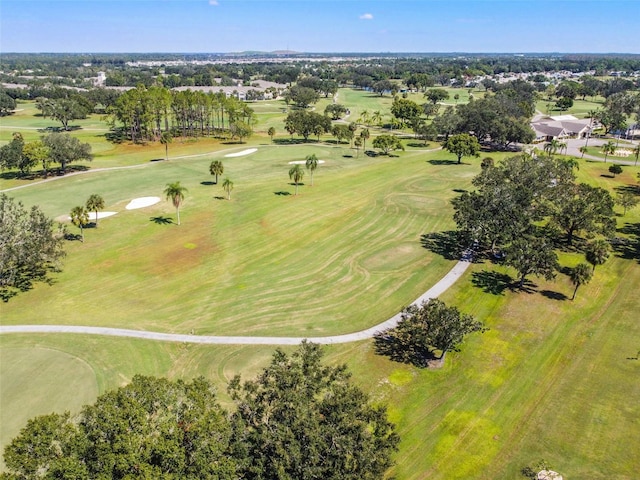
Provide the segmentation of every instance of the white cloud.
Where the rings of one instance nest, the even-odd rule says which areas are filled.
[[[219,4],[217,0],[209,0],[209,5],[216,6],[220,5]]]
[[[373,19],[373,15],[369,13],[365,13],[361,15],[358,17],[362,20],[371,20]]]

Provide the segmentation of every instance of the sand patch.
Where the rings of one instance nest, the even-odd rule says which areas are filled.
[[[116,212],[109,211],[105,211],[103,212],[98,212],[96,217],[96,212],[89,212],[89,220],[91,221],[95,221],[98,219],[100,219],[112,216],[118,213]]]
[[[98,219],[100,219],[112,216],[117,214],[117,212],[106,211],[104,212],[98,212],[97,219],[96,216],[96,212],[88,212],[88,217],[89,221],[93,221],[94,222]],[[62,216],[64,217],[57,217],[60,219],[65,219],[68,221],[72,220],[70,216],[65,216],[67,217]]]
[[[225,155],[225,158],[245,156],[256,152],[258,148],[251,148],[242,151]]]
[[[160,201],[160,197],[142,197],[131,200],[126,206],[126,210],[130,210],[147,207],[155,204]]]
[[[304,165],[306,164],[306,160],[301,160],[297,161],[291,161],[287,163],[289,164],[295,164]],[[323,164],[326,162],[323,160],[318,160],[318,164]]]

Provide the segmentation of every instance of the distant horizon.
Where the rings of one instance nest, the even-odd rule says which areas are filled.
[[[19,53],[190,53],[263,51],[269,52],[286,50],[311,53],[334,52],[376,53],[449,52],[491,53],[508,51],[516,53],[639,54],[637,0],[307,0],[3,0],[0,4],[0,51]]]
[[[432,56],[470,55],[477,56],[531,56],[535,55],[550,56],[570,56],[574,55],[603,57],[604,56],[635,56],[640,57],[640,53],[628,52],[609,52],[545,51],[429,51],[291,51],[275,50],[271,51],[265,50],[252,49],[241,51],[34,51],[30,52],[12,51],[0,51],[0,55],[195,55],[293,55],[297,56],[304,55],[346,55],[350,56],[365,55],[407,56],[411,55]]]

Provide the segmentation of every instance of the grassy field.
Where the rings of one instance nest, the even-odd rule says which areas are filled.
[[[480,170],[477,158],[457,166],[452,155],[415,148],[394,157],[357,156],[345,145],[274,146],[263,135],[247,145],[224,145],[209,141],[170,146],[170,155],[179,150],[202,156],[153,163],[147,160],[163,157],[164,148],[120,145],[92,165],[141,165],[136,168],[84,174],[12,191],[11,195],[28,205],[39,204],[50,216],[61,217],[93,193],[104,195],[108,211],[119,212],[86,232],[86,242],[67,242],[68,255],[54,285],[41,285],[0,305],[2,324],[43,323],[115,326],[201,334],[312,336],[355,331],[381,322],[418,296],[445,273],[454,263],[420,246],[421,234],[453,229],[449,201]],[[618,218],[619,234],[631,240],[569,301],[573,288],[565,273],[551,283],[532,278],[537,287],[530,293],[511,291],[504,281],[515,272],[490,263],[476,263],[442,299],[483,320],[491,330],[469,338],[460,354],[448,354],[444,369],[422,370],[375,356],[371,341],[327,347],[328,362],[348,364],[356,382],[377,400],[388,404],[391,418],[398,424],[402,442],[392,474],[398,479],[518,479],[520,468],[544,458],[567,478],[635,479],[640,468],[640,383],[635,381],[640,369],[637,313],[640,309],[640,208]],[[230,406],[225,383],[238,372],[249,378],[268,362],[273,346],[204,346],[75,335],[15,335],[0,335],[1,448],[33,414],[77,409],[101,392],[127,383],[137,373],[182,378],[204,375],[217,385],[224,405]],[[160,195],[166,183],[178,180],[189,189],[181,212],[182,226],[170,223],[176,212],[166,200],[146,209],[127,211],[123,207],[134,197]],[[601,176],[604,164],[580,161],[579,179],[613,190],[634,184],[638,168],[629,167],[615,179]],[[311,152],[326,161],[315,173],[313,188],[307,175],[297,197],[287,175],[290,161],[302,159]],[[339,98],[351,111],[384,109],[389,97],[370,97],[363,92],[340,90]],[[211,159],[221,159],[235,186],[230,202],[208,172]],[[259,117],[281,129],[282,112],[272,105],[260,105]],[[584,260],[580,254],[561,251],[561,264],[568,268]],[[252,146],[259,150],[251,155],[226,159],[224,155]],[[107,151],[111,147],[97,136],[94,141]],[[13,180],[3,180],[3,188],[15,184]]]
[[[451,226],[448,202],[455,186],[464,185],[479,169],[478,165],[447,165],[452,157],[441,152],[423,153],[415,151],[397,158],[377,157],[344,158],[345,147],[297,146],[289,147],[264,147],[248,157],[224,158],[225,172],[236,184],[229,202],[220,186],[212,185],[208,167],[211,157],[148,164],[143,168],[82,175],[11,192],[26,205],[39,204],[53,217],[63,216],[92,193],[104,194],[108,210],[120,213],[99,222],[99,228],[85,230],[86,242],[70,242],[64,270],[55,280],[65,288],[40,285],[7,304],[2,311],[4,324],[25,323],[25,304],[38,313],[37,323],[92,324],[188,333],[224,334],[314,336],[356,331],[385,320],[441,277],[453,264],[421,248],[420,235]],[[144,210],[124,211],[124,207],[132,198],[162,194],[165,184],[178,180],[189,189],[181,214],[182,225],[165,224],[175,218],[173,207],[165,201]],[[313,188],[306,179],[297,198],[288,177],[289,161],[303,159],[312,152],[327,162],[315,172]]]
[[[579,99],[574,99],[574,103],[572,107],[565,111],[561,111],[555,107],[556,98],[555,97],[550,101],[546,98],[536,101],[536,109],[541,113],[555,116],[560,115],[573,115],[579,118],[588,118],[588,112],[602,109],[604,104],[604,98],[598,97],[591,99],[589,98],[585,100]]]

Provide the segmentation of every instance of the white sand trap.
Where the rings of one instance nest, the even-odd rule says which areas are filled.
[[[117,212],[106,211],[104,212],[98,212],[97,219],[100,219],[112,216],[117,214]],[[88,212],[88,215],[89,221],[96,221],[96,212]],[[71,216],[67,216],[67,220],[71,220]]]
[[[241,151],[242,152],[233,153],[225,155],[225,158],[232,157],[236,157],[245,156],[256,152],[258,148],[252,148]]]
[[[293,161],[287,163],[289,164],[297,164],[304,165],[306,164],[306,160],[302,160],[298,161]],[[318,160],[318,164],[323,164],[326,162],[323,160]]]
[[[97,219],[100,219],[112,216],[118,213],[116,212],[109,211],[106,211],[102,212],[98,212],[97,217]],[[96,212],[89,212],[89,217],[90,221],[96,221]]]
[[[126,206],[126,210],[130,210],[147,207],[155,204],[160,201],[160,197],[142,197],[131,200]]]

